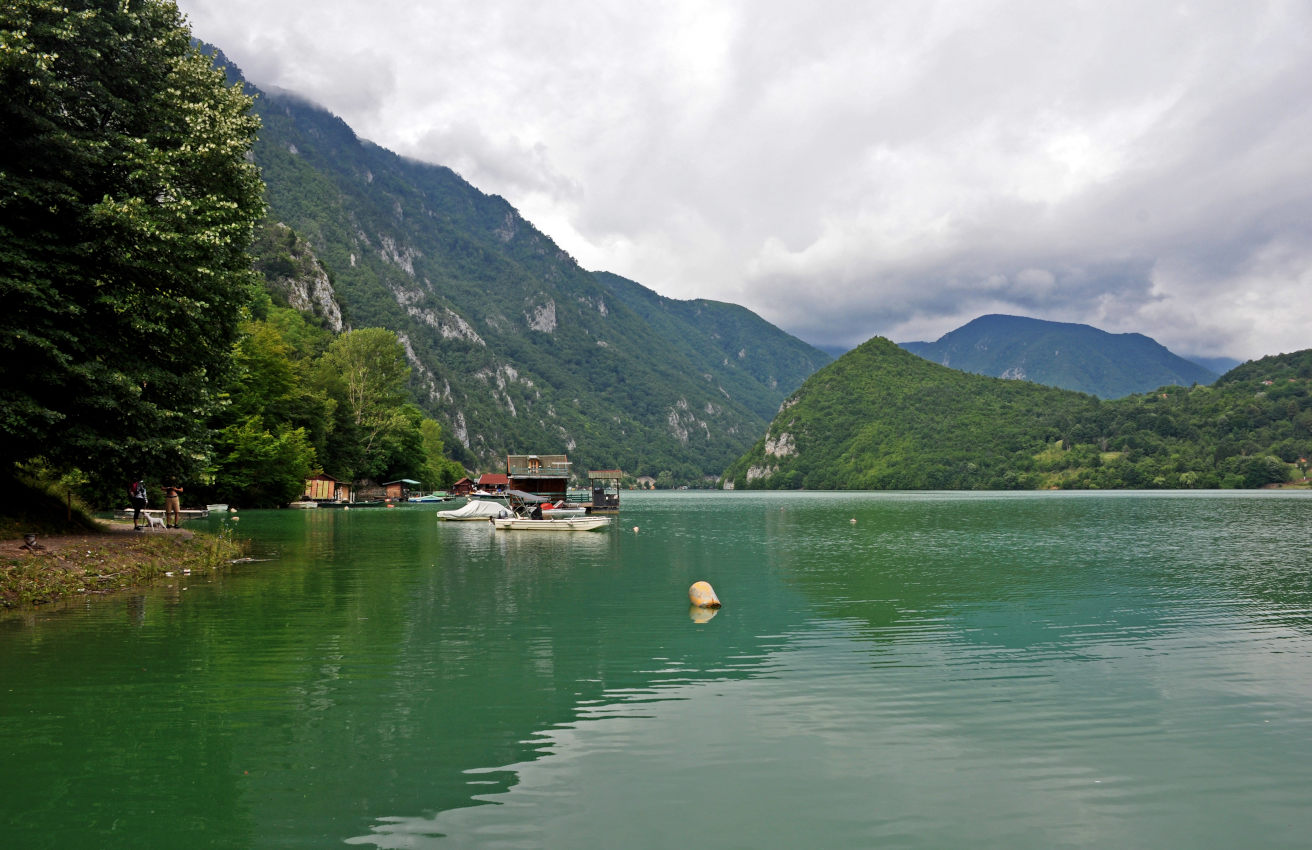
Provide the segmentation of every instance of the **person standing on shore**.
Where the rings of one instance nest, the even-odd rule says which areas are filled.
[[[134,530],[141,531],[141,516],[148,503],[146,487],[143,479],[139,478],[130,484],[128,490],[133,513]]]
[[[180,529],[180,495],[184,489],[173,479],[169,479],[168,483],[164,485],[165,499],[165,522],[166,528]]]

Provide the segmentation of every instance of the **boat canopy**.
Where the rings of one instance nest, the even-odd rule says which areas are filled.
[[[514,489],[506,491],[507,495],[515,498],[524,503],[531,504],[538,504],[552,501],[550,497],[545,497],[529,493],[524,491]]]

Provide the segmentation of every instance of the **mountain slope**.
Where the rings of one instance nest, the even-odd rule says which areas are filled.
[[[704,376],[713,376],[729,395],[742,401],[766,421],[776,413],[787,388],[795,388],[821,365],[832,359],[806,343],[782,331],[741,306],[703,299],[681,300],[667,298],[630,280],[611,273],[598,272],[594,275],[617,299],[628,307],[664,339],[676,342]]]
[[[1312,455],[1312,350],[1262,359],[1234,369],[1213,386],[1171,387],[1109,401],[1067,390],[964,373],[925,360],[876,337],[814,374],[786,401],[762,440],[727,470],[724,477],[736,487],[832,489],[935,489],[1255,487],[1291,480],[1299,463]]]
[[[256,108],[264,123],[253,154],[266,182],[270,219],[287,225],[310,246],[327,273],[347,326],[394,329],[407,349],[418,403],[449,430],[487,468],[497,468],[507,452],[569,452],[576,471],[617,466],[637,475],[670,471],[680,481],[716,474],[750,445],[784,397],[829,357],[734,305],[666,300],[630,281],[586,271],[500,197],[485,195],[447,168],[411,161],[356,137],[346,123],[286,92],[259,92]]]
[[[1218,375],[1198,364],[1178,356],[1146,336],[1138,334],[1112,334],[1087,325],[1055,322],[1004,315],[987,315],[974,320],[933,342],[904,342],[900,346],[928,360],[971,373],[1017,379],[1084,392],[1104,398],[1116,398],[1169,385],[1211,384]]]

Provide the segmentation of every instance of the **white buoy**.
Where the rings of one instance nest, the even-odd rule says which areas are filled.
[[[721,603],[711,585],[705,581],[698,581],[689,588],[689,598],[692,606],[702,608],[721,608]]]
[[[633,530],[635,534],[639,533],[639,527],[634,525]]]
[[[850,521],[851,524],[856,524],[857,522],[858,521],[854,518],[850,519]]]

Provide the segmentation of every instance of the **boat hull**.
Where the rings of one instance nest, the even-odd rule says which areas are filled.
[[[606,517],[587,516],[556,519],[530,519],[517,517],[505,518],[493,518],[491,522],[497,530],[571,532],[600,530],[609,526],[610,520]]]
[[[587,510],[581,507],[575,508],[560,508],[548,509],[544,507],[543,512],[543,519],[554,519],[582,517],[587,515]]]

